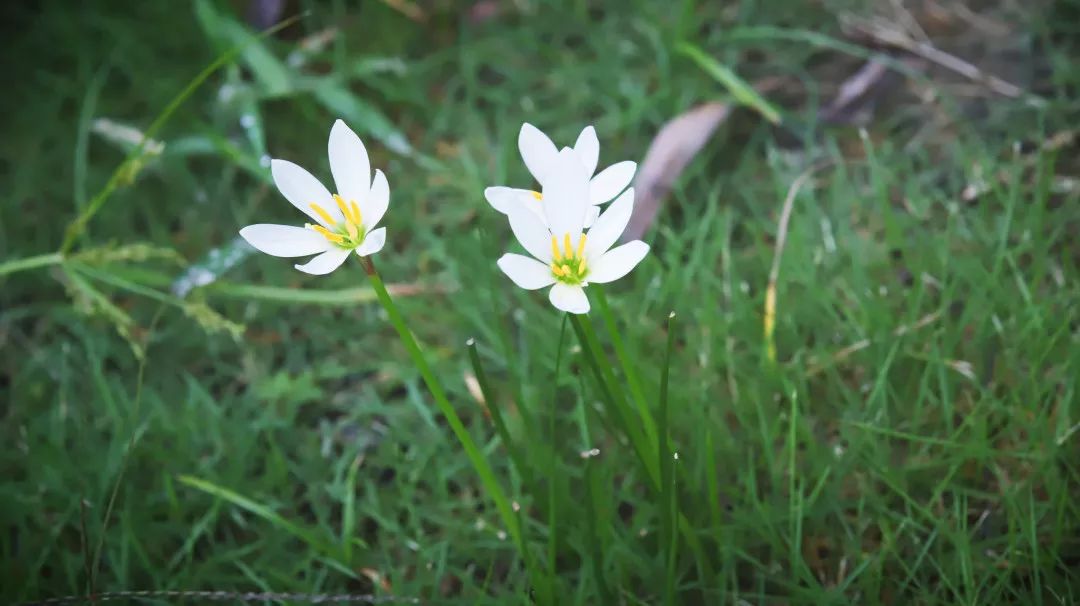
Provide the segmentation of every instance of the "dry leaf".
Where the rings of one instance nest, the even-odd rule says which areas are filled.
[[[671,189],[675,181],[708,140],[717,127],[730,115],[731,107],[727,103],[711,102],[693,108],[666,123],[653,140],[637,172],[634,183],[636,198],[633,214],[623,236],[623,240],[632,240],[640,238],[656,218],[661,201]]]

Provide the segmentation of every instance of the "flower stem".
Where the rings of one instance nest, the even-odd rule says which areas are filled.
[[[504,492],[493,471],[447,398],[445,391],[428,364],[419,345],[389,293],[370,259],[364,257],[363,265],[377,297],[389,316],[389,320],[395,329],[432,395],[436,404],[464,449],[480,479],[485,490],[493,501],[507,531],[520,553],[524,555],[525,548],[516,517]]]

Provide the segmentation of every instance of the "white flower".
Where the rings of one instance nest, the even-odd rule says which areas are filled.
[[[548,167],[543,192],[545,222],[540,222],[528,207],[518,205],[508,208],[509,222],[514,235],[532,257],[516,254],[504,254],[498,261],[498,266],[519,287],[530,290],[552,286],[549,295],[550,302],[560,310],[577,314],[587,313],[591,307],[583,289],[591,283],[607,283],[621,278],[637,265],[649,251],[649,246],[641,241],[633,241],[612,249],[628,223],[633,208],[634,190],[629,188],[602,213],[588,231],[584,233],[586,213],[591,208],[589,174],[573,149],[564,148]]]
[[[615,198],[629,186],[636,170],[636,162],[625,161],[614,164],[595,175],[599,154],[599,144],[594,126],[587,126],[579,135],[573,148],[583,164],[588,182],[587,199],[590,205],[586,210],[585,227],[591,226],[600,212],[598,206]],[[553,176],[555,163],[560,152],[548,136],[531,124],[526,123],[521,126],[518,141],[519,151],[529,171],[543,189],[547,179]],[[542,219],[546,218],[541,210],[543,194],[536,191],[497,186],[487,188],[484,193],[487,200],[498,211],[508,215],[512,208],[523,206],[531,210]]]
[[[240,230],[240,235],[255,248],[267,254],[280,257],[316,256],[307,263],[295,266],[298,270],[315,275],[327,274],[338,268],[353,251],[360,256],[372,255],[382,249],[386,238],[385,228],[374,229],[386,212],[389,202],[389,188],[385,175],[377,169],[372,180],[368,154],[359,137],[341,120],[337,120],[331,129],[328,146],[329,163],[338,192],[332,195],[319,181],[303,168],[285,160],[275,159],[271,161],[271,171],[275,184],[286,199],[314,221],[302,227],[272,224],[249,225]]]

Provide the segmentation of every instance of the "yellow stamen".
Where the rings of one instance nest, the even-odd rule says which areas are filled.
[[[569,232],[564,235],[564,240],[565,256],[568,258],[573,258],[573,249],[571,243]]]
[[[554,261],[560,261],[562,258],[557,242],[557,238],[553,235],[551,241],[552,253]]]
[[[339,234],[334,233],[330,231],[324,227],[319,225],[311,225],[310,227],[314,230],[321,234],[326,238],[332,242],[340,244],[344,241],[344,237]]]
[[[327,223],[331,225],[336,225],[337,221],[325,210],[321,206],[316,203],[312,202],[309,206],[313,211]]]
[[[553,263],[551,265],[551,269],[553,273],[557,276],[561,277],[564,275],[562,270],[557,264]]]
[[[533,198],[538,201],[542,201],[543,197],[541,193],[536,191],[532,191],[530,192]]]
[[[572,274],[571,270],[567,264],[563,264],[561,267],[564,275],[570,275]]]
[[[353,241],[357,240],[359,235],[359,231],[358,226],[351,220],[346,223],[346,229],[349,236]]]
[[[350,206],[353,212],[355,218],[354,220],[357,225],[362,225],[362,217],[360,209],[356,201],[351,201]]]
[[[580,237],[576,253],[577,257],[581,258],[581,259],[584,264],[583,252],[585,247],[586,241],[586,235],[582,234]]]
[[[578,269],[578,273],[579,277],[584,277],[586,272],[586,261],[584,257],[580,257],[580,263]]]
[[[348,206],[342,197],[337,194],[333,195],[334,200],[342,214],[347,222],[354,221]]]

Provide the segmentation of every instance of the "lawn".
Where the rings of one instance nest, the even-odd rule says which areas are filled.
[[[1080,166],[1077,6],[1063,1],[1026,9],[1015,3],[710,2],[706,0],[291,1],[280,15],[248,13],[247,2],[39,3],[6,6],[4,124],[0,153],[0,519],[0,602],[19,603],[104,592],[153,591],[149,597],[113,596],[128,603],[201,603],[210,600],[309,604],[325,594],[401,604],[1076,604],[1080,601]],[[599,134],[601,168],[625,159],[639,162],[634,226],[652,250],[626,279],[587,289],[593,310],[574,319],[549,305],[546,293],[520,290],[495,265],[502,253],[521,250],[503,217],[484,201],[485,186],[531,184],[516,141],[525,121],[567,146],[591,123]],[[248,247],[236,234],[248,223],[303,221],[273,186],[269,158],[292,159],[329,183],[325,137],[339,117],[358,133],[391,186],[386,248],[372,257],[452,408],[511,508],[482,479],[356,258],[328,276],[310,276]],[[686,120],[666,141],[656,137],[666,123],[691,111]]]

